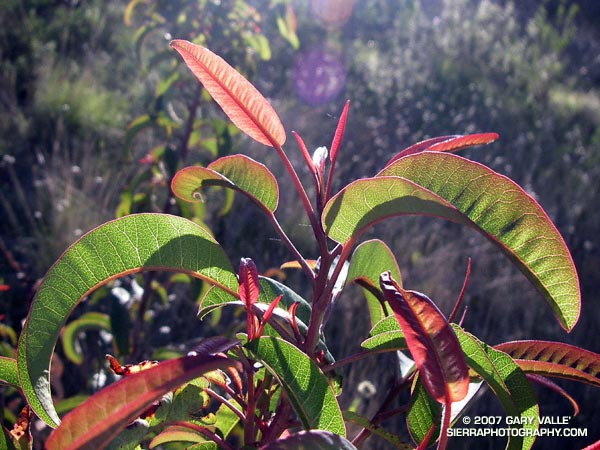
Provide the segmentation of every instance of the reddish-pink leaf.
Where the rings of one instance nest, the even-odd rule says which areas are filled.
[[[572,405],[573,409],[573,416],[577,416],[579,413],[579,406],[575,399],[567,392],[564,389],[545,377],[528,373],[530,374],[526,374],[526,378],[531,382],[536,383],[555,392],[565,398]]]
[[[203,47],[184,40],[172,40],[171,45],[182,57],[188,67],[236,126],[250,137],[263,144],[271,147],[280,146],[286,141],[285,131],[278,116],[270,104],[250,82],[220,57]]]
[[[524,372],[543,376],[563,378],[585,383],[600,387],[600,354],[595,353],[572,345],[557,342],[532,340],[530,341],[514,341],[497,345],[493,347],[510,355]]]
[[[392,279],[389,272],[383,272],[380,277],[380,284],[385,298],[391,307],[403,333],[409,350],[414,360],[425,388],[431,397],[442,404],[462,400],[467,394],[469,383],[468,368],[458,340],[448,322],[433,302],[426,296],[417,292],[404,290]]]
[[[240,300],[249,307],[257,302],[259,295],[259,281],[258,272],[254,262],[249,258],[242,258],[240,262],[239,271],[239,292]]]
[[[478,133],[480,134],[462,135],[453,135],[436,137],[425,140],[411,146],[401,151],[388,161],[386,167],[400,158],[413,154],[425,151],[454,152],[470,146],[489,144],[499,138],[498,133]]]
[[[493,142],[499,138],[498,133],[481,133],[477,134],[474,134],[455,137],[449,140],[436,143],[427,148],[427,151],[450,152],[454,152],[470,146],[483,145]]]
[[[151,405],[165,394],[182,384],[207,372],[232,366],[237,363],[220,356],[198,355],[184,357],[162,362],[156,366],[124,378],[98,392],[65,416],[58,428],[54,430],[46,442],[46,450],[67,450],[84,449],[95,450],[105,446],[123,429]]]
[[[338,123],[331,146],[329,157],[333,164],[336,160],[337,152],[341,143],[346,123],[348,113],[349,105],[349,101],[346,101],[338,122]]]

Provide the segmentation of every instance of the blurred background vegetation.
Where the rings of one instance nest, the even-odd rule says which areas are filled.
[[[262,272],[286,276],[275,268],[290,257],[260,215],[247,203],[222,192],[209,192],[206,204],[182,205],[172,198],[168,184],[175,170],[189,164],[205,164],[225,154],[243,152],[270,165],[284,190],[277,215],[299,246],[309,257],[313,248],[294,193],[285,191],[284,172],[273,154],[237,133],[167,46],[171,38],[184,38],[205,44],[243,72],[272,102],[288,131],[297,130],[311,149],[329,143],[345,99],[351,99],[349,122],[338,164],[339,186],[356,178],[373,175],[396,152],[417,141],[439,135],[497,131],[501,137],[498,143],[464,153],[517,181],[540,202],[565,237],[579,271],[583,293],[582,317],[574,332],[565,335],[531,285],[485,240],[455,225],[428,219],[399,219],[376,228],[398,255],[405,286],[427,293],[448,313],[461,287],[468,256],[474,264],[466,299],[469,307],[463,326],[490,344],[512,339],[554,339],[600,352],[600,285],[598,185],[600,174],[600,5],[596,0],[515,2],[504,0],[132,0],[2,0],[0,14],[0,353],[10,357],[38,280],[68,245],[93,227],[122,214],[146,211],[170,212],[208,223],[234,262],[241,256],[253,257]],[[148,274],[118,281],[98,291],[74,312],[73,337],[58,349],[53,366],[54,391],[65,410],[105,382],[104,353],[113,352],[128,362],[182,353],[195,338],[235,330],[241,318],[225,310],[226,320],[195,321],[196,303],[203,286],[197,281],[165,274]],[[334,354],[342,355],[356,349],[368,330],[360,293],[350,290],[327,329]],[[588,437],[577,441],[540,440],[537,448],[579,448],[600,437],[598,391],[566,383],[583,410],[572,423],[588,428]],[[390,357],[357,366],[346,374],[345,404],[358,400],[359,410],[367,415],[378,402],[356,390],[362,380],[384,389]],[[569,405],[555,394],[539,390],[543,415],[569,415]],[[5,423],[12,423],[20,401],[14,392],[1,392]],[[476,408],[482,414],[498,412],[498,405],[485,393]],[[287,151],[307,181],[299,153],[288,133]],[[503,442],[476,442],[477,448],[498,448]],[[474,444],[463,438],[449,448],[467,448]],[[94,321],[89,311],[100,312],[102,320]]]

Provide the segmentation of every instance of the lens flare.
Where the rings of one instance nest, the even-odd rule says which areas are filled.
[[[342,90],[344,86],[346,78],[346,72],[340,54],[332,49],[322,48],[312,48],[297,55],[292,71],[292,77],[295,90],[298,97],[310,105],[317,106],[324,104],[336,97]]]
[[[325,24],[333,26],[340,26],[347,22],[351,15],[355,4],[355,0],[311,0],[311,8],[315,16]]]

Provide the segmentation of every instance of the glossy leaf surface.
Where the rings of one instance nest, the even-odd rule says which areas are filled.
[[[343,437],[327,431],[319,430],[311,430],[298,432],[261,447],[260,450],[356,450],[356,447],[349,441]]]
[[[345,436],[345,426],[340,408],[334,393],[325,376],[316,364],[295,346],[281,339],[270,337],[262,337],[249,342],[246,346],[268,369],[280,382],[288,395],[301,422],[306,429],[318,429],[328,431],[338,435]]]
[[[209,186],[220,186],[236,190],[247,196],[265,210],[272,212],[277,208],[279,195],[277,182],[271,172],[262,164],[244,155],[234,155],[221,158],[210,164],[205,168],[196,166],[192,166],[179,170],[172,180],[171,187],[176,196],[186,201],[201,201],[199,190]]]
[[[596,353],[567,344],[558,342],[540,341],[514,341],[497,345],[493,347],[510,355],[524,372],[543,376],[563,378],[585,383],[600,387],[600,355]]]
[[[282,145],[286,138],[284,129],[277,114],[269,103],[250,82],[220,57],[204,47],[182,40],[173,40],[170,45],[182,56],[186,64],[234,124],[242,131],[252,138],[261,143],[268,146]]]
[[[453,327],[463,350],[469,367],[479,375],[488,385],[500,402],[507,416],[520,417],[521,424],[515,424],[510,426],[523,430],[515,432],[515,436],[511,436],[507,445],[507,449],[530,449],[535,439],[532,435],[538,427],[538,418],[539,412],[535,396],[524,374],[510,356],[487,345],[455,324]]]
[[[424,295],[417,292],[403,290],[391,277],[388,271],[380,276],[380,283],[385,298],[391,307],[403,333],[408,348],[419,371],[420,377],[427,392],[438,402],[444,404],[462,400],[467,394],[469,383],[468,369],[461,349],[452,328],[432,301]]]
[[[40,285],[31,307],[27,321],[21,334],[18,350],[18,367],[21,384],[27,399],[36,414],[49,425],[58,425],[58,418],[55,412],[50,393],[49,370],[50,359],[61,327],[72,310],[83,297],[97,287],[116,277],[147,270],[160,270],[184,272],[207,281],[229,292],[237,292],[237,280],[225,253],[208,231],[187,219],[163,214],[140,214],[128,216],[106,223],[83,236],[64,252],[48,272]]]
[[[50,436],[46,443],[46,449],[51,450],[86,449],[95,450],[109,443],[119,432],[135,419],[151,404],[180,385],[207,372],[232,366],[235,362],[219,356],[197,355],[199,356],[188,356],[163,362],[151,368],[123,378],[95,394],[66,416],[61,424]]]
[[[399,267],[395,257],[387,245],[380,240],[374,239],[362,243],[355,249],[350,261],[346,283],[355,282],[361,286],[367,302],[370,314],[372,326],[385,317],[386,313],[383,309],[381,303],[374,292],[379,290],[379,278],[380,274],[386,271],[390,271],[392,276],[400,286],[402,286],[401,275]]]

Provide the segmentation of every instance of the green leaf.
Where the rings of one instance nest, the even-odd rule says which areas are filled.
[[[399,437],[387,431],[380,426],[372,424],[371,421],[366,418],[359,415],[352,411],[344,411],[343,416],[345,420],[353,423],[364,429],[368,430],[371,434],[381,438],[391,444],[393,448],[401,450],[414,450],[414,446],[405,442],[400,441]]]
[[[319,430],[311,430],[298,432],[261,447],[261,450],[356,450],[356,447],[349,441],[343,437],[327,431]]]
[[[386,351],[403,350],[407,349],[406,342],[397,320],[394,316],[390,316],[381,320],[374,325],[370,332],[370,337],[365,340],[361,343],[361,347],[373,351]]]
[[[286,138],[284,129],[276,113],[269,103],[250,82],[220,57],[204,47],[182,40],[173,40],[171,45],[182,57],[189,68],[236,126],[250,137],[263,144],[271,147],[283,145]]]
[[[221,356],[195,355],[162,362],[151,368],[123,378],[98,392],[68,414],[58,428],[54,430],[46,442],[47,450],[64,450],[85,449],[94,450],[108,444],[117,434],[134,420],[154,402],[183,383],[210,371],[235,365],[235,362]]]
[[[577,321],[580,313],[580,294],[578,277],[572,259],[564,241],[539,204],[514,182],[484,166],[452,154],[433,152],[424,152],[399,159],[379,173],[377,177],[354,182],[341,191],[328,202],[323,213],[323,227],[331,238],[340,243],[353,243],[366,228],[390,216],[408,214],[418,214],[438,216],[476,229],[503,250],[544,296],[562,326],[570,331]]]
[[[362,243],[355,249],[351,259],[347,277],[347,283],[354,282],[361,286],[369,309],[372,326],[389,314],[382,306],[382,302],[383,298],[379,290],[379,278],[380,274],[387,271],[391,272],[393,278],[402,286],[401,275],[399,267],[395,257],[387,245],[380,240],[374,239]]]
[[[15,359],[6,357],[0,356],[0,384],[7,384],[17,388],[20,387],[17,368],[17,362]]]
[[[510,427],[519,429],[509,438],[507,449],[530,449],[535,440],[534,434],[538,427],[539,409],[533,391],[523,372],[510,356],[487,345],[471,334],[464,331],[458,325],[452,325],[457,336],[466,358],[468,366],[480,376],[488,385],[500,402],[507,416],[519,417],[522,424],[509,425]]]
[[[172,181],[171,187],[176,196],[186,201],[201,201],[201,196],[199,190],[209,186],[220,186],[238,191],[250,198],[266,211],[272,213],[277,209],[279,192],[276,180],[270,171],[262,164],[244,155],[233,155],[218,159],[205,168],[192,165],[177,172]]]
[[[417,377],[412,390],[406,421],[409,433],[415,442],[422,443],[429,433],[432,427],[435,428],[428,441],[429,444],[433,443],[438,438],[440,430],[440,420],[442,409],[442,405],[436,401],[429,395],[422,382],[421,377]]]
[[[533,340],[531,341],[514,341],[493,346],[497,350],[503,351],[512,357],[517,365],[525,372],[543,376],[563,378],[600,387],[600,354],[595,353],[572,345],[556,342]]]
[[[199,443],[206,442],[206,438],[203,435],[188,428],[172,425],[173,426],[168,426],[156,436],[151,441],[148,448],[153,449],[159,446],[173,442]]]
[[[78,348],[76,344],[77,336],[79,333],[89,329],[98,329],[108,331],[112,330],[111,329],[110,317],[106,314],[95,312],[88,312],[65,326],[61,338],[63,349],[67,358],[73,363],[78,365],[83,362],[83,356]]]
[[[314,362],[305,354],[288,342],[274,337],[261,337],[246,344],[247,348],[256,356],[279,381],[288,395],[300,420],[306,429],[317,429],[329,431],[338,435],[345,436],[345,426],[340,408],[334,393],[325,376]]]
[[[18,369],[21,385],[28,402],[40,419],[53,427],[59,423],[50,395],[49,362],[61,327],[72,310],[83,297],[96,288],[114,278],[132,273],[149,270],[163,270],[184,272],[207,281],[229,292],[237,292],[237,279],[223,250],[206,229],[186,219],[164,214],[140,214],[128,216],[106,223],[86,234],[65,251],[48,272],[39,287],[20,337],[18,352]]]

